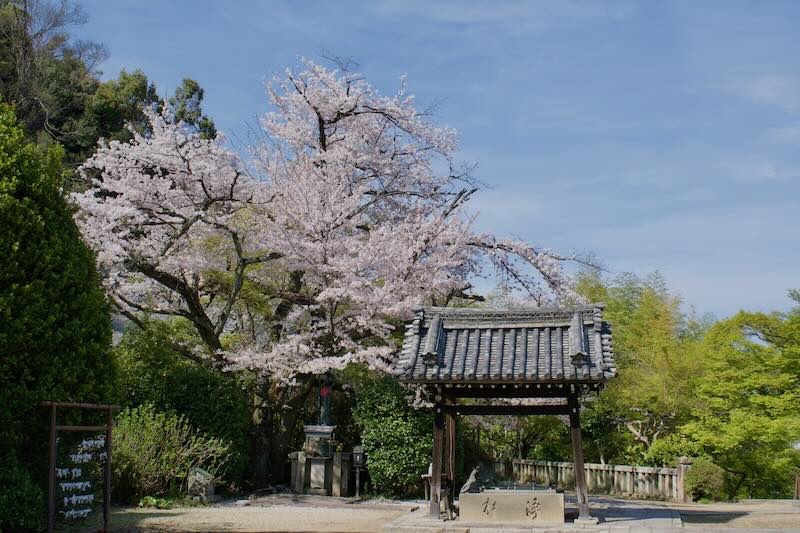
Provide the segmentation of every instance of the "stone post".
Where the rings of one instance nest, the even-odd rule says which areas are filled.
[[[291,487],[294,492],[300,494],[304,493],[305,486],[306,456],[305,452],[293,452],[289,455],[291,462]]]
[[[333,458],[332,479],[331,495],[337,497],[343,496],[342,491],[342,452],[334,452]]]
[[[795,477],[795,482],[794,499],[796,499],[800,500],[800,472],[796,472]]]
[[[678,461],[677,488],[678,486],[678,501],[683,502],[691,502],[691,495],[688,494],[686,489],[685,482],[686,475],[691,467],[693,462],[691,458],[687,457],[680,457]]]
[[[350,478],[351,480],[352,464],[352,453],[343,453],[342,456],[341,483],[341,496],[346,497],[352,496],[350,487],[351,485]]]

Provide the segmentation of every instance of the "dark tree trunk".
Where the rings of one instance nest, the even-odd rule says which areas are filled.
[[[307,407],[308,400],[315,387],[316,381],[313,377],[303,380],[299,386],[290,388],[278,388],[266,378],[258,381],[254,387],[251,444],[250,480],[255,488],[286,482],[286,468],[289,452],[296,451],[293,447],[302,431],[303,423],[308,422],[309,411]]]
[[[268,395],[269,389],[269,382],[267,376],[259,376],[254,383],[251,420],[250,473],[249,478],[253,486],[257,488],[265,486],[269,481],[270,475],[270,438],[272,423],[272,412],[270,408]]]
[[[255,487],[262,487],[269,483],[279,483],[285,481],[284,473],[292,437],[299,419],[305,412],[303,408],[308,395],[307,380],[299,387],[299,394],[293,394],[290,389],[278,389],[271,384],[267,375],[261,375],[254,386],[251,443],[250,479]],[[271,334],[272,340],[277,342],[281,337],[283,329],[283,321],[289,314],[293,306],[292,299],[283,299],[276,308],[272,318],[273,324]],[[288,293],[299,294],[302,287],[303,272],[293,270],[289,277]]]
[[[275,482],[286,482],[285,475],[288,458],[288,453],[302,446],[302,441],[296,442],[297,437],[302,435],[304,424],[314,422],[310,418],[312,411],[307,408],[308,401],[315,389],[317,382],[315,378],[306,378],[299,386],[279,391],[273,391],[278,400],[273,404],[274,408],[270,438],[270,455],[271,479]]]

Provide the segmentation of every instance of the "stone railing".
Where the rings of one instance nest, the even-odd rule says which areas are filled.
[[[666,468],[620,465],[585,464],[588,493],[626,496],[638,498],[681,501],[688,501],[684,486],[684,479],[692,461],[687,458],[680,458],[678,468]],[[514,480],[519,483],[535,482],[564,489],[574,489],[574,466],[572,462],[558,462],[515,459],[512,463]]]

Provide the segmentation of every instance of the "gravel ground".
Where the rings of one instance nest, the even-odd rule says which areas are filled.
[[[112,531],[120,533],[221,531],[226,532],[291,532],[356,533],[379,532],[383,526],[423,504],[422,502],[395,502],[383,500],[358,501],[342,498],[282,494],[247,500],[229,500],[207,507],[192,507],[166,510],[130,508],[114,508],[112,519]],[[651,522],[668,510],[681,516],[686,531],[734,531],[741,529],[764,531],[775,530],[800,532],[800,504],[790,502],[765,504],[755,503],[711,504],[681,504],[662,502],[626,500],[604,497],[589,497],[595,513],[604,519],[600,526],[636,525],[627,514],[639,514]],[[85,527],[73,529],[69,532],[97,531],[101,523],[101,517],[99,512]],[[672,530],[672,526],[658,529]]]
[[[309,496],[275,495],[251,500],[229,500],[207,507],[191,507],[161,510],[149,508],[116,508],[112,509],[111,530],[118,533],[183,532],[204,532],[208,531],[237,532],[308,532],[331,533],[367,533],[380,531],[383,525],[415,508],[414,504],[379,501],[360,502],[343,498],[332,498]],[[82,528],[69,531],[97,531],[101,524],[101,512]]]
[[[114,531],[175,531],[186,532],[209,531],[265,532],[338,532],[345,533],[378,532],[384,524],[405,513],[406,509],[387,510],[363,507],[343,508],[319,508],[282,505],[274,505],[267,507],[206,507],[164,510],[146,509],[125,509],[115,512],[112,521]]]

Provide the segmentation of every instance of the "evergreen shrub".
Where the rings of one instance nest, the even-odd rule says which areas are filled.
[[[362,441],[367,458],[367,467],[373,491],[386,496],[402,496],[422,493],[421,475],[427,473],[432,449],[432,413],[414,409],[408,402],[407,393],[395,379],[389,376],[376,377],[372,376],[360,382],[356,390],[356,403],[353,409],[353,417],[360,428]]]
[[[184,417],[169,413],[158,412],[152,405],[146,404],[138,407],[125,409],[117,418],[113,440],[112,461],[114,496],[122,501],[133,502],[144,496],[178,496],[185,493],[187,476],[191,468],[200,467],[216,477],[222,475],[228,458],[230,445],[222,439],[207,436],[193,428]]]
[[[688,470],[685,480],[685,490],[692,495],[693,500],[713,500],[717,501],[725,498],[725,471],[720,467],[708,459],[700,457],[694,460],[692,467]]]
[[[16,482],[0,482],[0,530],[18,531],[34,527],[29,517],[45,517],[44,496],[47,485],[49,415],[37,405],[41,400],[94,402],[104,402],[111,399],[114,388],[114,366],[110,355],[111,327],[109,309],[97,274],[93,255],[81,240],[70,208],[62,193],[62,150],[55,146],[45,153],[28,143],[9,106],[0,104],[0,279],[0,455],[0,475],[6,480],[13,478]],[[80,423],[80,413],[65,413],[59,417],[62,423]]]

